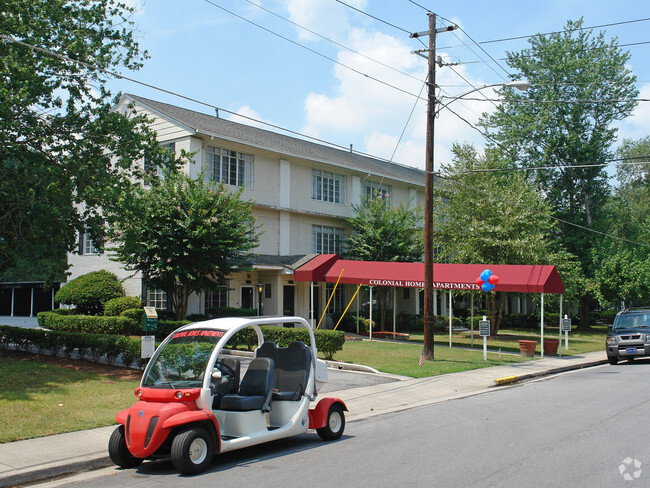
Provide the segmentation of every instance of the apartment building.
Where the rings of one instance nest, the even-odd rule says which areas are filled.
[[[339,149],[220,118],[217,114],[210,115],[126,93],[114,109],[127,113],[134,111],[144,113],[149,117],[161,143],[176,151],[184,149],[194,154],[194,162],[184,169],[195,177],[204,169],[206,177],[223,182],[234,190],[243,187],[242,199],[254,201],[254,214],[263,233],[250,269],[231,275],[226,283],[215,283],[215,287],[191,298],[188,313],[202,313],[215,306],[257,308],[261,303],[264,315],[310,315],[311,284],[293,281],[294,270],[317,254],[344,253],[340,242],[349,232],[343,220],[352,215],[352,206],[377,189],[389,193],[393,205],[421,205],[424,198],[424,172],[414,168],[360,155],[352,151]],[[106,254],[99,253],[88,236],[80,236],[79,252],[69,255],[71,279],[93,270],[107,269],[123,280],[128,295],[139,296],[149,305],[163,310],[169,306],[165,291],[148,288],[139,275],[126,270]],[[331,292],[332,284],[319,283],[315,287],[315,315],[321,313]],[[333,311],[345,306],[352,292],[341,286],[328,310]],[[416,310],[417,293],[404,293],[400,299],[409,310]]]

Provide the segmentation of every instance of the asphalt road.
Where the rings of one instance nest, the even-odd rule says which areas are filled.
[[[201,486],[248,487],[254,486],[277,487],[295,486],[324,487],[340,486],[353,487],[437,486],[444,487],[519,487],[523,486],[564,487],[583,487],[650,486],[650,451],[647,437],[647,423],[650,418],[650,389],[646,387],[650,374],[650,361],[638,361],[632,364],[606,365],[495,390],[489,393],[350,423],[340,441],[326,443],[313,433],[216,457],[212,467],[204,474],[192,477],[178,475],[169,461],[147,462],[136,470],[106,469],[74,478],[76,487],[107,487],[173,485],[180,488]]]

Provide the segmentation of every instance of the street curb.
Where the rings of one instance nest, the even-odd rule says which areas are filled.
[[[561,373],[569,371],[587,368],[608,363],[606,359],[603,359],[574,365],[564,366],[536,372],[532,373],[529,373],[517,376],[508,376],[494,379],[495,385],[493,386],[499,386],[527,380]]]
[[[114,465],[112,461],[108,455],[96,453],[67,460],[64,462],[56,462],[34,469],[30,468],[26,468],[14,471],[4,475],[0,479],[0,488],[8,488],[17,486],[23,484],[40,482],[62,476],[85,472]]]

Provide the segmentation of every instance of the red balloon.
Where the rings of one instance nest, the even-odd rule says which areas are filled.
[[[494,285],[498,283],[499,279],[499,277],[498,276],[493,274],[494,275],[491,275],[488,281],[490,283]]]
[[[484,282],[479,276],[476,280],[476,284],[481,287]]]

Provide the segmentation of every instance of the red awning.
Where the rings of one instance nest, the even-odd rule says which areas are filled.
[[[500,279],[494,291],[536,293],[549,293],[560,294],[564,293],[564,286],[555,266],[549,265],[496,265],[474,264],[434,264],[433,276],[434,288],[464,291],[481,290],[476,282],[483,270],[488,269]],[[297,270],[294,277],[295,281],[324,281],[334,283],[340,278],[340,283],[351,284],[420,288],[424,288],[424,263],[369,262],[334,259],[332,255],[323,255],[331,258],[319,261],[318,271],[308,271],[308,279],[303,278],[302,267],[311,265],[316,258]],[[322,271],[329,264],[329,270]],[[322,279],[317,277],[322,273]]]
[[[337,254],[322,254],[316,256],[312,259],[298,268],[294,272],[294,281],[311,281],[315,282],[324,281],[324,275],[332,266],[334,262],[342,258]]]

